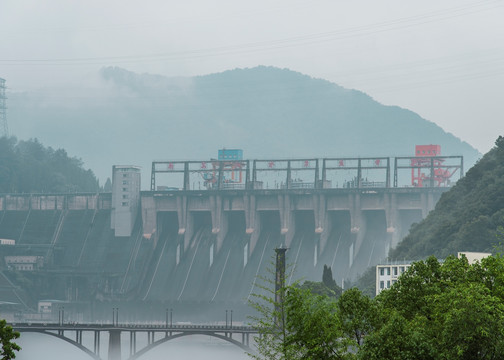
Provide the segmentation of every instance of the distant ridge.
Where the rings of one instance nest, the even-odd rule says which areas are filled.
[[[101,70],[97,81],[88,85],[10,95],[10,118],[18,138],[36,137],[50,146],[64,147],[70,154],[78,154],[103,182],[110,173],[112,164],[136,164],[142,166],[145,185],[152,160],[177,159],[207,159],[215,156],[218,148],[242,148],[246,158],[361,156],[404,156],[413,155],[415,144],[440,144],[444,155],[464,155],[467,169],[481,156],[476,149],[413,112],[396,106],[384,106],[360,91],[346,89],[336,84],[286,69],[261,66],[248,69],[236,69],[209,75],[186,78],[170,78],[158,75],[138,74],[116,67],[108,67]]]

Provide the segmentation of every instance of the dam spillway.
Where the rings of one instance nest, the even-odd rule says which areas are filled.
[[[290,249],[287,253],[288,262],[294,265],[294,279],[320,280],[323,264],[332,266],[335,279],[341,284],[341,280],[353,278],[370,266],[385,258],[390,248],[396,245],[407,232],[412,223],[420,221],[434,206],[444,189],[406,189],[350,190],[344,189],[312,190],[270,190],[211,192],[206,191],[176,192],[142,192],[141,201],[144,237],[158,243],[155,248],[171,253],[176,268],[187,266],[187,271],[203,273],[207,278],[203,286],[209,286],[209,295],[216,288],[217,295],[222,292],[214,282],[222,277],[221,288],[233,282],[226,277],[242,272],[241,281],[251,274],[264,275],[274,248],[282,246]],[[221,266],[227,269],[222,276],[218,274]],[[265,253],[267,261],[260,261]]]
[[[0,197],[0,238],[16,240],[16,246],[2,246],[3,256],[41,256],[44,263],[39,270],[81,275],[102,273],[92,284],[104,294],[114,293],[138,299],[168,301],[180,301],[203,298],[212,301],[228,299],[232,296],[241,299],[249,297],[251,285],[257,275],[265,275],[275,247],[288,246],[288,262],[294,265],[295,271],[291,279],[319,280],[324,263],[331,266],[336,280],[349,279],[386,256],[387,249],[404,236],[411,223],[420,221],[434,205],[444,189],[312,190],[268,190],[212,192],[204,191],[152,192],[142,190],[140,206],[131,236],[115,236],[110,224],[112,209],[109,194],[55,195],[5,195]],[[75,293],[80,284],[76,283],[62,294]]]

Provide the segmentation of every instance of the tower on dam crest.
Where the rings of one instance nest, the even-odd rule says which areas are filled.
[[[115,232],[115,237],[127,236],[131,235],[136,218],[140,202],[140,182],[141,176],[140,171],[140,167],[129,165],[113,165],[112,186],[112,202],[111,227]]]

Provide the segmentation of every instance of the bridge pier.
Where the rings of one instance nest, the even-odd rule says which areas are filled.
[[[132,357],[135,353],[136,355],[136,333],[135,331],[131,331],[130,334],[130,357]]]
[[[75,339],[76,343],[83,345],[82,344],[82,331],[80,330],[76,330],[76,341]]]
[[[109,333],[109,339],[108,356],[108,360],[121,360],[121,330],[110,330]]]
[[[147,334],[147,341],[148,345],[150,345],[154,343],[154,336],[155,332],[153,331],[148,331]]]
[[[95,330],[94,333],[94,345],[93,352],[97,355],[99,355],[100,351],[100,331]]]
[[[242,344],[248,347],[249,347],[249,333],[242,333]]]

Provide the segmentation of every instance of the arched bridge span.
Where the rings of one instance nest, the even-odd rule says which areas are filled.
[[[187,336],[202,335],[214,337],[230,343],[246,351],[251,352],[250,343],[250,334],[257,334],[256,330],[249,326],[223,326],[201,325],[174,325],[170,326],[154,325],[143,325],[129,324],[125,325],[69,324],[52,324],[19,323],[10,325],[17,331],[22,332],[42,333],[61,339],[75,346],[96,360],[101,360],[101,333],[108,333],[107,360],[123,360],[121,352],[121,333],[129,333],[129,354],[124,359],[134,360],[156,347],[168,341]],[[83,336],[84,332],[93,333],[94,337],[92,349],[83,344]],[[137,349],[139,343],[136,336],[140,333],[147,334],[147,345]]]

